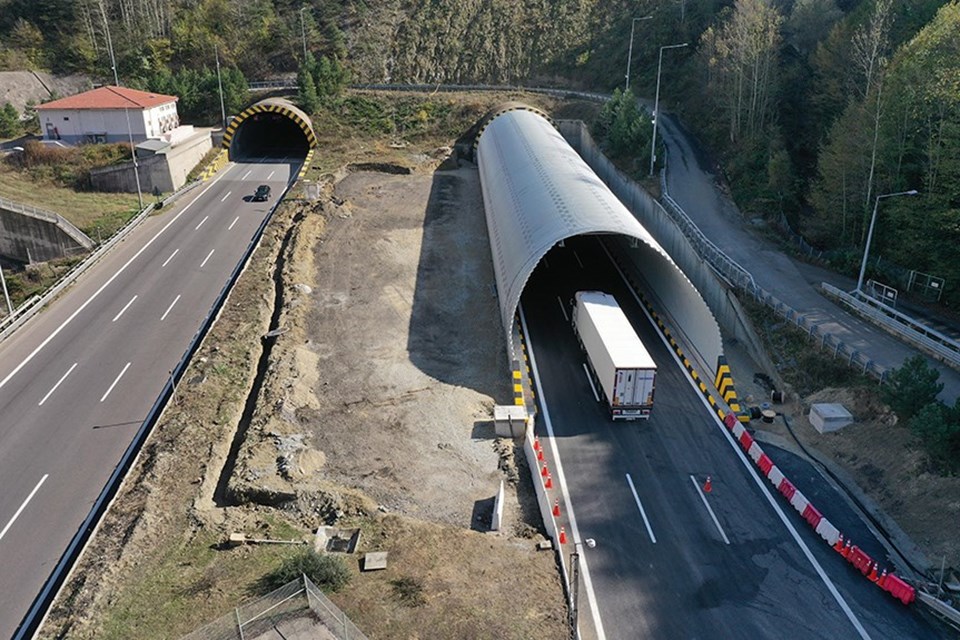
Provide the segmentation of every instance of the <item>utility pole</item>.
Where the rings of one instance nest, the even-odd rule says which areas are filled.
[[[631,24],[631,32],[629,44],[626,76],[625,91],[628,91],[630,87],[630,79],[632,59],[632,53],[634,38],[634,28],[637,21],[652,19],[652,14],[647,16],[638,18],[633,18]]]
[[[653,176],[656,156],[655,155],[658,122],[659,118],[659,98],[663,51],[667,49],[680,48],[688,46],[688,43],[669,45],[660,47],[657,74],[655,101],[653,113],[653,131],[651,145],[650,174],[648,175]]]
[[[11,315],[13,314],[13,309],[12,305],[7,288],[5,280],[3,273],[2,266],[0,266],[0,285],[2,285],[3,294],[6,301],[6,305],[8,309],[8,314]]]

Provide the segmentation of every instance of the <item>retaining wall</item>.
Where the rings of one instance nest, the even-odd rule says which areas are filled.
[[[0,255],[23,263],[41,262],[70,255],[74,255],[86,252],[94,246],[93,241],[74,226],[57,214],[40,210],[32,207],[0,199]]]
[[[141,191],[145,194],[149,194],[156,188],[165,193],[175,191],[185,184],[187,176],[212,147],[211,135],[206,130],[169,148],[164,152],[138,159],[138,167]],[[124,164],[98,169],[91,171],[91,181],[95,189],[108,192],[126,192],[133,193],[137,191],[136,177],[132,161]]]

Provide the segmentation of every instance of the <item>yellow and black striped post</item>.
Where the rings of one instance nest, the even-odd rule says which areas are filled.
[[[520,368],[520,363],[518,360],[514,360],[512,364],[512,369],[514,404],[520,406],[524,406],[525,404],[522,379],[522,372]]]
[[[718,356],[717,372],[714,385],[733,413],[737,415],[738,419],[742,422],[749,422],[750,418],[748,414],[741,413],[739,402],[735,388],[731,370],[724,355]]]

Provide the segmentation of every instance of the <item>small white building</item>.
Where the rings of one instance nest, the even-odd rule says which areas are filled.
[[[161,137],[179,126],[177,107],[178,97],[141,91],[123,87],[105,86],[96,89],[39,105],[37,109],[43,137],[47,140],[61,140],[71,144],[117,142],[126,142],[132,136],[134,143]]]

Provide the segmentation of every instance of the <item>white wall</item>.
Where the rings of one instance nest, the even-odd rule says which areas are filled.
[[[47,109],[39,111],[40,125],[44,139],[60,139],[69,143],[79,143],[90,142],[88,135],[106,135],[106,142],[127,141],[131,132],[134,142],[140,142],[149,138],[159,138],[164,133],[175,128],[179,123],[175,101],[144,110],[136,109],[123,110],[119,109]],[[129,133],[127,120],[129,114]]]

